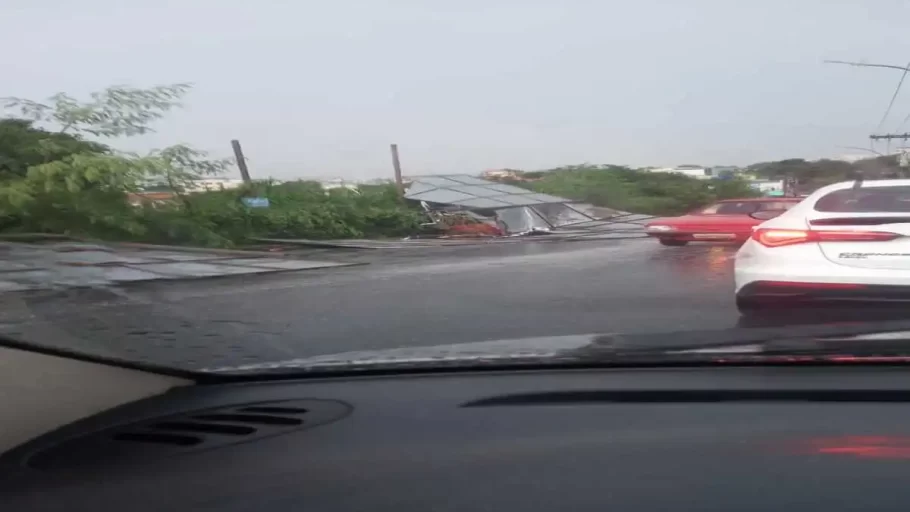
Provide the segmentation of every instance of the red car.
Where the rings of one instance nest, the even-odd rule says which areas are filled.
[[[803,198],[749,198],[724,200],[682,216],[674,217],[657,218],[648,223],[645,228],[648,235],[657,238],[662,245],[671,246],[682,246],[694,241],[713,242],[732,242],[743,243],[749,238],[753,227],[782,213],[800,202]]]

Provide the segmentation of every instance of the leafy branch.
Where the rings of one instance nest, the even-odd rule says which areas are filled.
[[[4,108],[17,111],[21,117],[41,123],[48,123],[57,127],[59,133],[71,133],[89,134],[100,137],[127,137],[154,132],[150,125],[174,109],[182,106],[181,99],[193,86],[186,82],[143,89],[124,86],[113,86],[99,92],[91,93],[89,101],[80,101],[64,93],[55,94],[43,102],[14,97],[0,98]]]

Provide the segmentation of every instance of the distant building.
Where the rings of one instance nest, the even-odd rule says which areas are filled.
[[[504,179],[509,179],[522,180],[522,171],[511,169],[489,169],[491,170],[486,170],[481,173],[481,177],[485,179],[495,180]]]
[[[784,184],[783,180],[754,180],[749,182],[749,186],[755,190],[765,195],[773,196],[784,195]]]
[[[140,192],[136,193],[131,193],[127,194],[127,201],[133,206],[137,206],[148,205],[152,206],[172,201],[175,197],[175,194],[171,192]]]
[[[713,177],[712,169],[703,166],[693,165],[680,165],[673,167],[661,167],[648,169],[647,172],[659,172],[680,174],[699,179],[709,179]]]
[[[716,179],[727,180],[737,178],[743,178],[743,169],[736,166],[712,166],[710,170],[712,178]]]
[[[239,179],[217,178],[204,179],[192,180],[185,190],[190,193],[199,192],[225,190],[238,188],[244,184],[243,180]]]
[[[832,158],[833,160],[843,161],[853,163],[862,160],[876,157],[875,153],[864,153],[862,154],[848,154],[840,155],[836,157]]]
[[[374,179],[365,180],[360,183],[366,185],[382,185],[393,184],[394,180],[386,178],[372,178]]]
[[[331,179],[329,180],[320,180],[319,182],[324,190],[329,190],[343,188],[350,190],[358,190],[358,183],[345,180],[341,179]]]

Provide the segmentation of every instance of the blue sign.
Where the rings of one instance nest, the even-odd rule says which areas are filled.
[[[270,204],[268,198],[260,197],[246,197],[242,198],[242,202],[248,207],[253,208],[268,208]]]

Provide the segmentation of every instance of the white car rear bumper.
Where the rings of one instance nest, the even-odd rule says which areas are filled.
[[[767,248],[750,239],[737,253],[735,265],[735,291],[738,296],[803,296],[807,298],[819,298],[869,300],[910,300],[910,272],[890,269],[879,269],[856,267],[834,263],[825,257],[814,243],[790,247]]]

